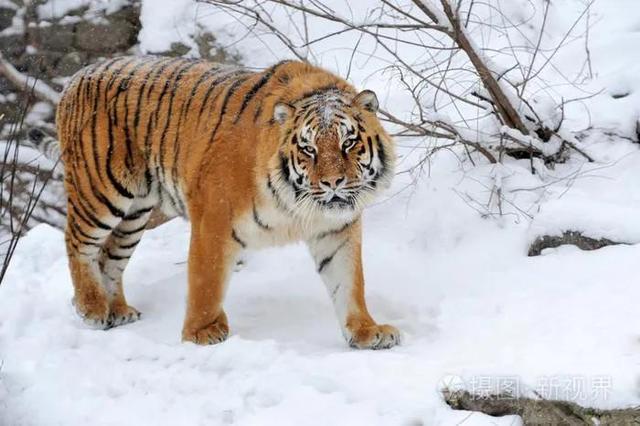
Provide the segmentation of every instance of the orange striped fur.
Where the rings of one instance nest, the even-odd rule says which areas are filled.
[[[281,62],[260,73],[189,59],[119,57],[90,66],[76,74],[65,89],[57,113],[57,125],[65,171],[65,183],[68,196],[67,250],[75,292],[74,303],[80,316],[91,325],[106,328],[137,320],[140,314],[125,301],[121,275],[144,230],[152,209],[158,206],[168,215],[182,215],[190,220],[192,229],[188,263],[188,299],[182,339],[208,345],[226,339],[229,328],[222,304],[231,269],[242,250],[305,240],[332,299],[346,340],[357,348],[386,348],[399,343],[399,332],[389,325],[377,325],[366,310],[361,255],[361,215],[363,207],[390,183],[395,155],[392,141],[376,118],[377,100],[372,91],[357,92],[347,81],[317,67],[296,61]]]

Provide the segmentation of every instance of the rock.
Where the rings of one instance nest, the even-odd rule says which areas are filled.
[[[25,54],[12,62],[19,71],[28,73],[29,75],[36,76],[41,79],[45,79],[51,76],[55,76],[54,71],[54,66],[60,59],[63,55],[63,53],[45,49],[31,54]]]
[[[190,48],[184,44],[179,42],[172,42],[171,46],[169,51],[162,54],[165,56],[181,56],[185,55],[190,52]]]
[[[13,18],[16,14],[16,11],[14,9],[6,7],[0,7],[0,31],[10,27],[12,24]]]
[[[609,245],[628,244],[624,242],[618,242],[605,238],[598,239],[585,236],[581,232],[573,231],[565,231],[560,235],[546,235],[537,237],[533,243],[529,246],[528,256],[539,256],[543,250],[547,248],[554,248],[563,245],[574,245],[583,250],[595,250]]]
[[[26,43],[25,38],[22,34],[12,34],[8,35],[0,36],[0,51],[5,57],[9,58],[13,58],[18,57],[24,53],[26,47]]]
[[[508,394],[476,395],[463,390],[448,391],[444,389],[443,394],[446,403],[455,410],[462,410],[483,413],[490,416],[498,417],[508,415],[516,415],[521,417],[524,425],[560,425],[573,426],[596,425],[637,425],[640,421],[640,408],[630,408],[605,410],[582,406],[570,401],[526,398]]]
[[[195,41],[198,47],[199,54],[201,58],[214,62],[238,64],[241,62],[241,57],[234,55],[230,55],[223,49],[219,46],[214,35],[208,32],[204,32],[199,34],[195,37]]]
[[[104,18],[104,22],[94,22],[85,20],[78,23],[75,30],[75,48],[91,53],[109,54],[128,49],[137,43],[137,36],[140,29],[139,12],[137,8],[133,7],[126,7],[113,14],[109,15]]]
[[[74,25],[69,25],[52,24],[48,25],[30,26],[28,30],[28,39],[34,46],[41,50],[64,52],[71,50],[74,40]]]
[[[88,56],[86,53],[79,51],[74,51],[63,56],[57,63],[53,71],[57,76],[70,76],[85,66],[89,64]]]

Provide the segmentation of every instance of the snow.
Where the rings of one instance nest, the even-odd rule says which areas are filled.
[[[550,123],[558,121],[558,111],[549,105],[562,99],[586,98],[566,105],[562,132],[575,138],[596,162],[588,163],[575,152],[567,162],[549,170],[539,161],[517,160],[491,165],[479,158],[472,165],[463,150],[439,150],[423,163],[423,154],[438,145],[434,141],[398,139],[399,173],[388,195],[365,211],[363,252],[369,308],[375,319],[398,326],[404,334],[403,345],[387,351],[353,351],[342,340],[332,307],[304,245],[296,245],[253,253],[244,269],[234,274],[225,306],[231,325],[231,338],[218,346],[200,347],[180,342],[186,287],[186,265],[189,225],[178,219],[146,233],[125,274],[125,289],[130,303],[144,313],[140,322],[103,332],[85,328],[70,307],[71,290],[62,233],[43,225],[32,230],[20,243],[8,277],[0,289],[0,425],[172,424],[315,424],[384,425],[393,424],[464,425],[517,424],[518,417],[496,418],[451,409],[443,402],[440,389],[453,383],[478,393],[507,389],[604,408],[637,406],[640,402],[640,320],[636,302],[640,297],[637,268],[640,251],[640,145],[634,141],[640,102],[638,34],[640,16],[634,0],[596,1],[589,15],[593,78],[585,79],[583,40],[571,37],[568,47],[557,52],[541,77],[550,87],[529,86],[528,91],[537,94],[537,106]],[[174,41],[193,47],[192,38],[205,28],[212,28],[220,42],[238,49],[249,66],[263,67],[291,54],[267,36],[246,37],[232,17],[187,0],[161,2],[145,0],[142,5],[141,52],[166,51]],[[349,79],[360,88],[375,89],[382,105],[402,117],[411,117],[411,102],[392,72],[379,70],[388,58],[363,41],[363,55],[355,55]],[[540,257],[527,257],[528,244],[539,236],[567,230],[629,243],[589,252],[566,246],[543,251]],[[581,0],[553,3],[538,67],[585,6]],[[355,36],[346,34],[316,47],[316,59],[328,68],[346,75]],[[536,41],[536,21],[529,21],[529,1],[501,2],[522,33],[510,42]],[[482,46],[504,47],[505,39],[487,35],[486,28],[469,34]],[[500,52],[491,59],[504,70],[512,66]],[[310,27],[312,39],[332,29],[326,25]],[[452,108],[439,108],[432,116],[457,117]],[[363,20],[372,1],[364,2],[356,17]],[[423,55],[406,45],[405,57]],[[478,132],[500,132],[482,123]],[[496,190],[504,197],[498,206]],[[567,82],[584,79],[582,86]],[[328,3],[339,9],[340,0]]]
[[[99,424],[129,423],[162,425],[235,423],[242,424],[408,424],[453,424],[469,415],[451,412],[441,401],[438,391],[448,374],[461,378],[469,387],[487,378],[517,380],[523,394],[532,388],[544,392],[547,378],[576,380],[578,388],[547,388],[548,397],[562,397],[561,391],[582,393],[578,401],[603,407],[626,406],[638,401],[636,370],[640,359],[637,336],[640,320],[631,301],[640,296],[634,278],[640,246],[609,247],[593,253],[566,248],[552,250],[537,258],[525,257],[527,231],[482,220],[453,193],[427,184],[410,196],[397,197],[371,209],[365,219],[364,254],[370,310],[377,319],[397,325],[404,331],[404,345],[388,351],[352,351],[343,342],[328,298],[304,247],[294,246],[255,253],[245,268],[233,276],[226,305],[233,333],[228,341],[210,348],[180,343],[180,327],[184,311],[188,225],[178,219],[146,234],[124,277],[129,301],[145,314],[140,322],[103,332],[87,329],[75,316],[69,301],[72,294],[61,233],[42,224],[21,241],[10,275],[1,289],[0,340],[3,364],[0,382],[4,388],[0,424],[84,424],[99,413]],[[467,424],[511,424],[513,419],[492,419],[475,413]],[[432,172],[438,181],[456,179],[443,168]],[[454,158],[440,158],[437,163],[450,166]],[[605,378],[604,389],[592,384]]]
[[[143,53],[156,53],[170,51],[172,43],[181,43],[193,49],[196,49],[196,45],[192,38],[196,34],[197,28],[196,14],[197,6],[193,0],[177,0],[176,1],[164,2],[163,7],[158,7],[157,3],[152,1],[146,1],[142,3],[141,14],[141,18],[142,28],[139,34],[139,39]]]

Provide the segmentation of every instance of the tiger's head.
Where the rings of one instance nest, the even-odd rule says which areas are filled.
[[[326,216],[343,217],[354,217],[382,190],[388,187],[394,172],[395,154],[391,138],[384,130],[377,117],[378,101],[374,92],[366,90],[356,94],[337,87],[330,87],[310,93],[294,103],[278,102],[274,105],[272,122],[281,129],[277,158],[272,159],[271,172],[280,191],[288,192],[296,207],[303,211],[314,211]]]

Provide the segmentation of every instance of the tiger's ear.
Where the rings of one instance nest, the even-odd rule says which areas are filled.
[[[273,118],[276,122],[280,124],[284,124],[288,118],[292,116],[294,112],[294,108],[290,105],[282,102],[277,102],[274,107]]]
[[[374,113],[378,111],[379,103],[376,95],[374,91],[368,90],[363,90],[355,96],[351,105],[359,107],[370,112],[374,112]]]

